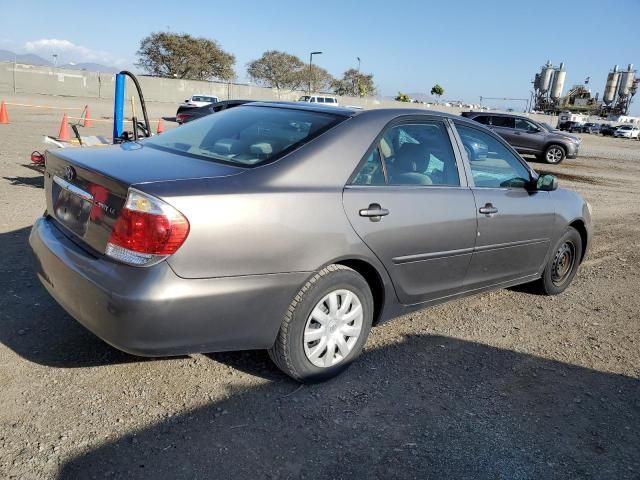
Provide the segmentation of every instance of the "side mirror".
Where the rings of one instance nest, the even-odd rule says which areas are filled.
[[[544,174],[539,176],[536,183],[536,190],[543,191],[555,191],[558,187],[558,182],[557,178],[553,175],[548,174]]]

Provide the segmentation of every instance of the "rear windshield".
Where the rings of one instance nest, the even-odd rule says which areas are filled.
[[[217,97],[199,96],[193,96],[192,99],[192,101],[203,102],[209,102],[213,103],[217,102]]]
[[[179,153],[240,166],[250,167],[274,161],[316,137],[343,120],[345,117],[324,113],[282,108],[251,106],[242,106],[231,109],[224,110],[150,138],[144,141],[145,145],[174,153]]]

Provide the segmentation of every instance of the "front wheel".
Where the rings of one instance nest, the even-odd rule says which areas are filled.
[[[556,295],[562,293],[571,283],[577,272],[582,256],[583,247],[582,243],[582,239],[578,231],[572,227],[568,227],[555,246],[548,261],[542,276],[538,282],[541,292],[547,295]]]
[[[325,380],[340,374],[359,355],[370,331],[373,317],[373,299],[371,291],[365,279],[354,270],[345,266],[334,264],[319,271],[306,283],[294,298],[286,313],[274,345],[268,352],[274,362],[284,373],[301,382],[312,382]]]
[[[557,145],[549,145],[545,151],[544,157],[546,162],[550,164],[558,164],[562,162],[566,156],[566,152],[563,146]]]

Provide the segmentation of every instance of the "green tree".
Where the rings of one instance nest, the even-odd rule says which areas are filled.
[[[396,101],[405,102],[409,102],[411,101],[408,95],[402,92],[398,92],[398,94],[395,98]]]
[[[311,80],[311,92],[322,92],[330,90],[335,80],[329,72],[322,68],[315,65],[311,65],[311,70],[307,64],[301,71],[302,79],[302,86],[304,89],[308,88],[309,80]]]
[[[438,84],[435,84],[432,88],[430,93],[433,95],[437,96],[439,101],[439,98],[443,95],[445,91],[443,87]]]
[[[363,97],[369,95],[374,95],[376,91],[373,78],[373,74],[365,74],[361,73],[356,69],[350,69],[343,73],[343,78],[334,81],[332,86],[333,90],[337,95],[356,96]]]
[[[305,64],[297,56],[275,50],[271,50],[263,53],[261,57],[247,64],[247,72],[250,78],[258,84],[280,90],[282,89],[295,90],[303,86]]]
[[[233,79],[235,75],[233,67],[235,60],[234,55],[224,51],[215,40],[199,37],[194,37],[188,34],[179,34],[168,32],[154,32],[140,41],[140,46],[137,52],[138,60],[136,65],[152,75],[174,78],[198,80],[218,79],[227,81]]]

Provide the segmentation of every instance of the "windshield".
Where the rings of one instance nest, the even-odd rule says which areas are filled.
[[[306,96],[301,96],[298,101],[302,102],[306,102],[310,101],[311,96],[308,96],[304,95]]]
[[[550,132],[552,132],[557,129],[554,128],[550,125],[546,123],[540,123],[541,126],[545,129]]]
[[[273,161],[313,139],[345,118],[337,115],[293,109],[251,106],[241,106],[219,112],[145,140],[145,145],[174,153],[178,153],[214,161],[218,161],[248,167],[255,166]]]

